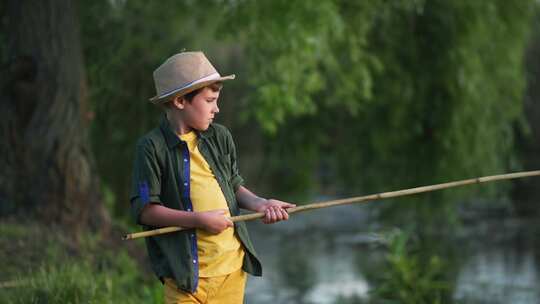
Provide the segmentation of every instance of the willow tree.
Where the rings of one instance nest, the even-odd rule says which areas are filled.
[[[77,11],[73,0],[46,0],[42,1],[12,0],[5,3],[4,31],[6,43],[2,49],[7,64],[1,80],[1,136],[2,174],[0,178],[0,196],[3,215],[17,213],[26,217],[31,215],[46,222],[55,222],[72,227],[74,232],[91,224],[102,226],[108,218],[102,203],[98,179],[87,137],[88,124],[93,117],[86,107],[86,80],[81,49]]]
[[[268,186],[264,190],[293,200],[313,194],[348,195],[389,190],[480,175],[488,175],[517,168],[514,150],[513,130],[522,119],[522,95],[524,86],[522,56],[534,0],[504,1],[429,0],[317,1],[169,1],[158,4],[143,0],[115,1],[100,0],[83,3],[83,27],[93,107],[97,118],[93,127],[93,142],[104,181],[118,199],[116,214],[125,214],[132,148],[136,138],[155,124],[156,113],[152,113],[145,99],[153,94],[151,71],[167,57],[183,48],[205,50],[217,63],[219,70],[235,72],[238,76],[234,83],[228,84],[223,95],[221,119],[226,112],[243,126],[233,130],[239,146],[242,171],[249,181]],[[411,209],[429,216],[453,205],[444,203],[428,204],[417,201]],[[422,196],[429,200],[449,202],[451,198]],[[503,187],[481,187],[495,193]]]
[[[523,168],[533,170],[540,167],[540,128],[540,89],[540,4],[536,9],[534,20],[532,24],[532,32],[525,59],[527,75],[527,87],[524,105],[525,113],[529,127],[518,134],[518,138],[520,145],[520,155],[523,160]],[[518,182],[517,187],[513,189],[514,204],[518,213],[529,216],[538,214],[540,211],[536,203],[540,194],[540,189],[537,185],[538,181],[533,179],[526,179]]]
[[[245,46],[254,94],[250,103],[253,115],[273,136],[266,147],[269,155],[268,180],[285,192],[305,191],[306,186],[322,181],[322,187],[337,186],[339,196],[389,190],[519,169],[519,161],[515,156],[514,131],[523,120],[524,67],[523,56],[530,27],[531,10],[537,5],[534,1],[448,1],[444,0],[396,1],[348,1],[292,2],[277,0],[258,4],[248,1],[235,1],[230,11],[233,28],[244,32],[249,43]],[[413,222],[403,214],[419,215],[436,223],[443,217],[454,214],[455,204],[449,204],[459,198],[505,196],[509,187],[500,185],[440,193],[416,198],[403,209],[389,204],[398,214],[398,218]]]

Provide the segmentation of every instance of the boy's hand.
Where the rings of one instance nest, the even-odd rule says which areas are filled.
[[[214,210],[202,212],[197,212],[197,227],[205,230],[213,234],[218,234],[229,227],[233,227],[233,223],[226,215],[228,210],[222,209],[218,210]]]
[[[270,224],[284,220],[288,220],[289,216],[286,209],[296,207],[296,205],[281,201],[273,199],[268,199],[260,205],[258,212],[264,212],[265,216],[261,221],[266,224]]]

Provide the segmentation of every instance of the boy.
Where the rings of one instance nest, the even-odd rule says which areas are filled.
[[[238,215],[240,208],[265,213],[264,224],[289,219],[286,209],[295,206],[278,200],[260,198],[243,186],[243,180],[238,171],[235,147],[231,134],[225,127],[211,122],[219,111],[218,100],[223,81],[234,79],[235,75],[221,77],[202,52],[182,52],[166,60],[153,74],[157,93],[150,101],[164,109],[165,114],[161,120],[160,126],[139,139],[137,144],[133,175],[131,205],[136,221],[147,229],[166,226],[179,226],[193,229],[147,238],[146,243],[153,270],[164,284],[165,303],[242,303],[247,273],[258,276],[262,275],[262,268],[243,222],[232,223],[228,217]]]

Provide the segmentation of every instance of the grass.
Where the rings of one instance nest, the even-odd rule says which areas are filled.
[[[0,303],[162,303],[162,291],[161,284],[136,257],[133,252],[146,252],[142,243],[132,243],[131,251],[124,243],[107,240],[90,233],[79,237],[81,241],[74,243],[60,228],[32,223],[19,223],[12,220],[0,223],[0,267],[2,271],[0,275]]]

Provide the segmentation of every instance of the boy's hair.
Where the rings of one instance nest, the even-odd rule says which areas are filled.
[[[207,86],[200,88],[189,93],[183,96],[182,97],[186,100],[191,103],[194,97],[199,93],[206,87],[210,88],[213,92],[217,92],[221,90],[223,86],[223,82],[216,82]],[[177,97],[173,97],[167,102],[159,104],[160,108],[161,108],[166,111],[170,106],[171,108],[171,101]]]
[[[207,87],[211,89],[213,92],[217,92],[221,90],[223,86],[222,82],[216,82],[209,85],[199,89],[193,91],[183,96],[183,98],[189,102],[191,102],[193,98],[205,88]]]

